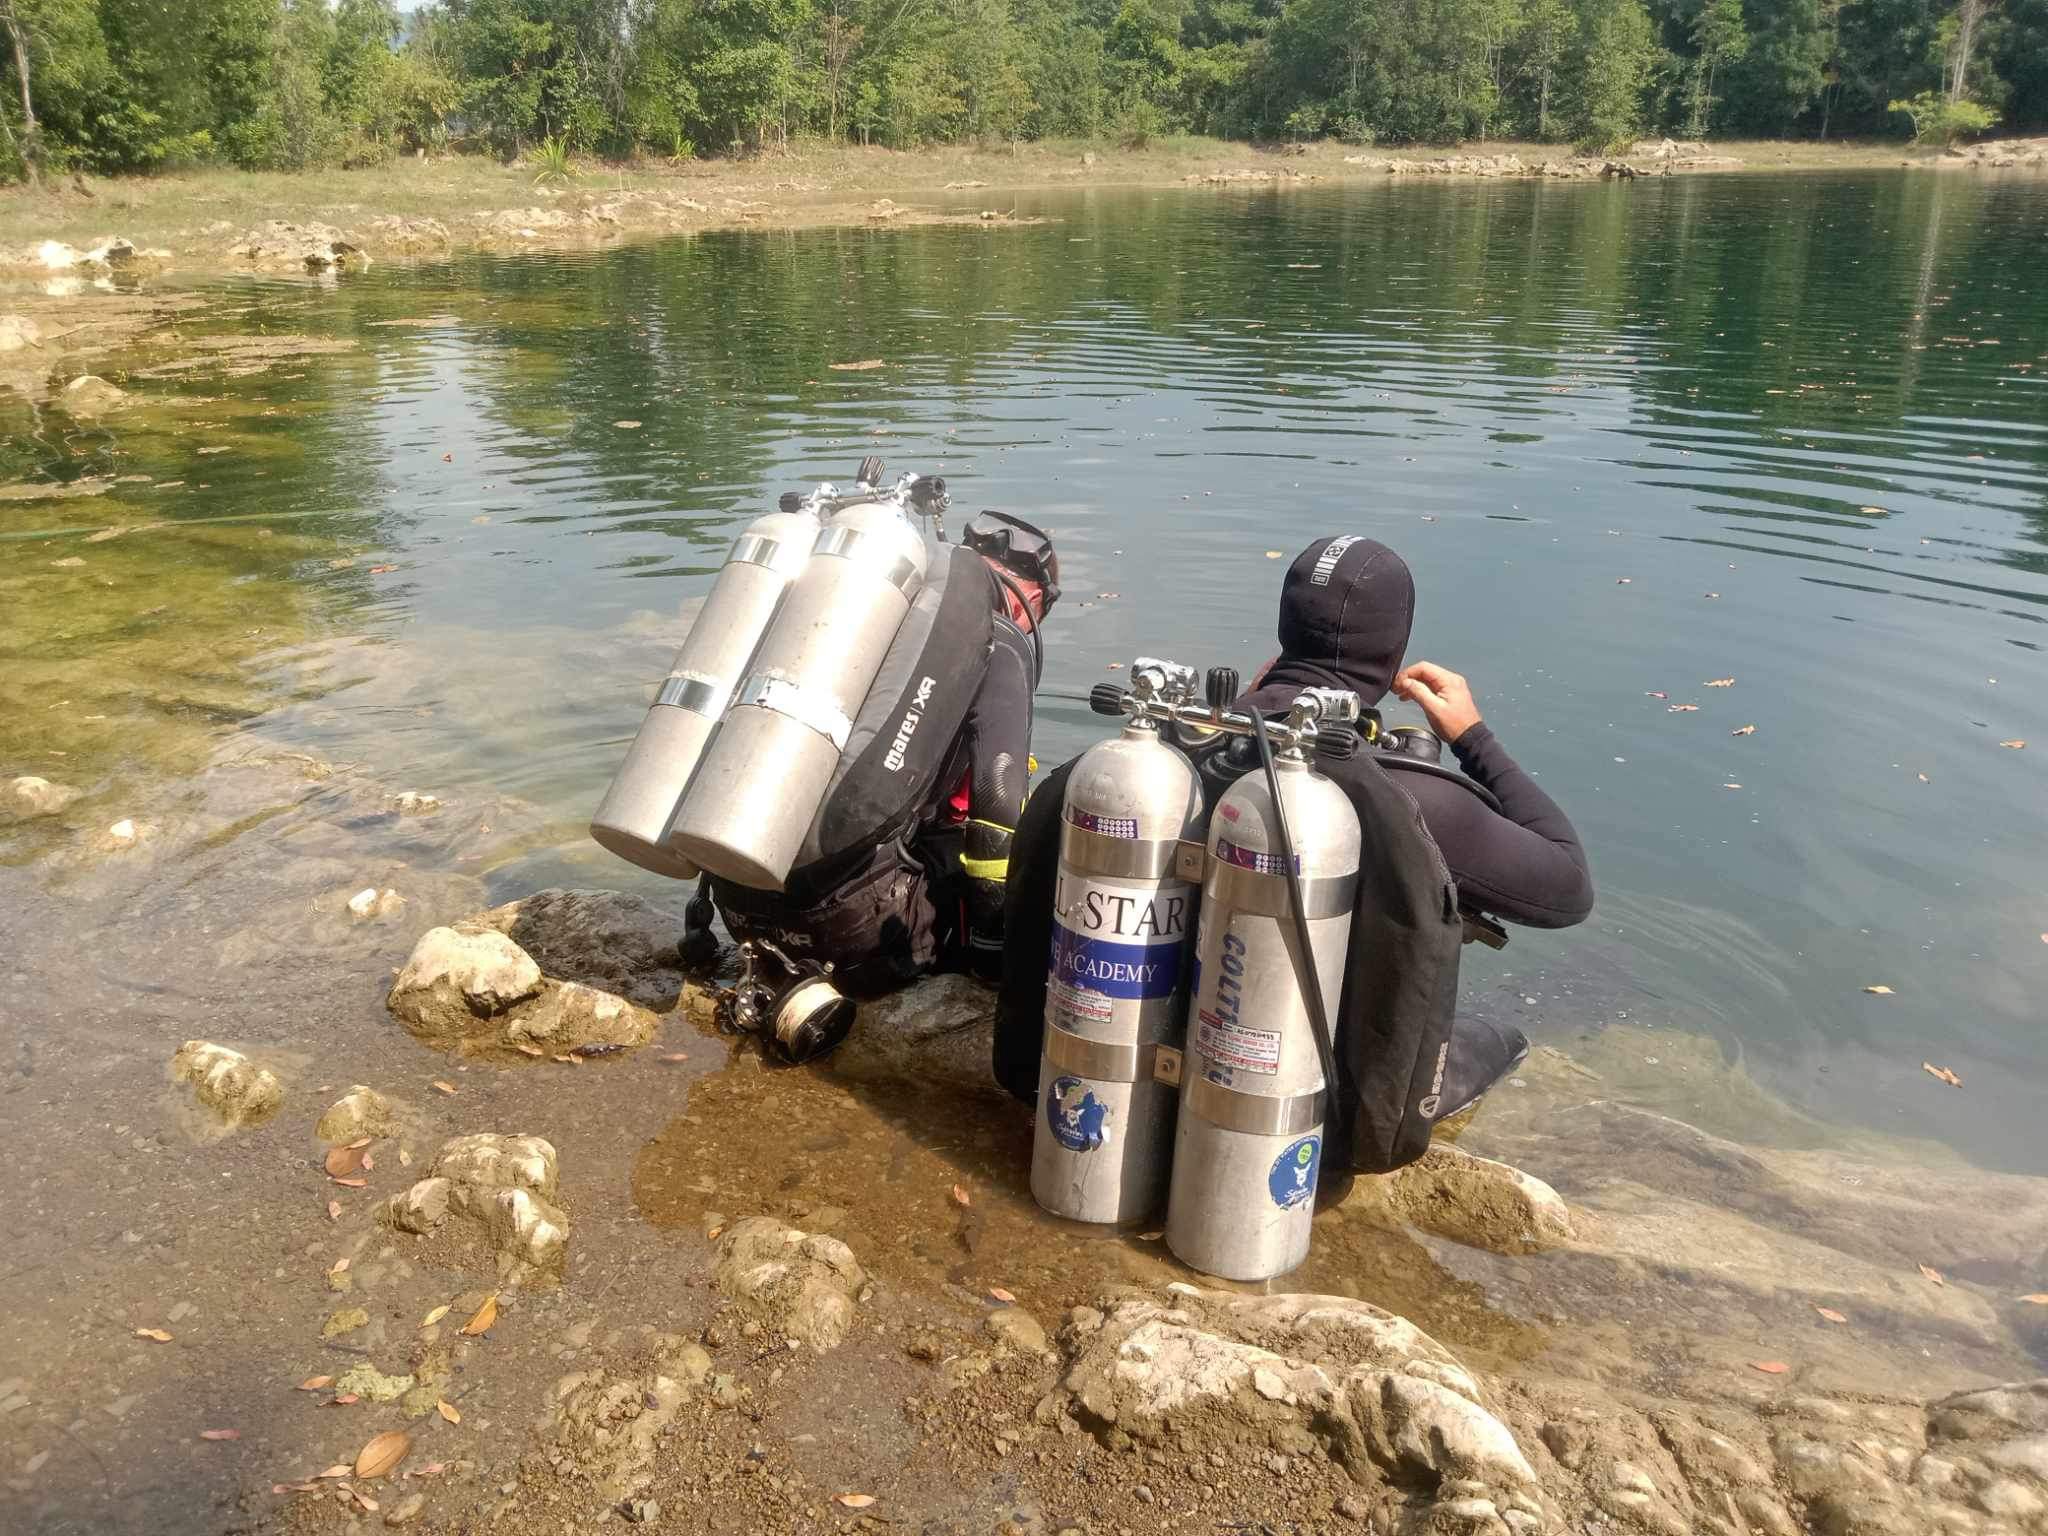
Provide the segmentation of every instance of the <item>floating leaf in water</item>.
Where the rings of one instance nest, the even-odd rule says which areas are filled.
[[[966,1188],[956,1183],[952,1188],[951,1193],[953,1201],[962,1207],[971,1207],[971,1197]]]
[[[443,1304],[432,1309],[422,1320],[421,1327],[430,1327],[442,1320],[448,1313],[450,1309],[449,1305]]]
[[[1624,585],[1632,583],[1632,578],[1622,577],[1624,578],[1618,578],[1616,584],[1620,584]]]
[[[1923,1071],[1951,1086],[1960,1088],[1963,1084],[1959,1076],[1951,1070],[1944,1067],[1938,1067],[1923,1060],[1922,1066]]]
[[[862,1509],[872,1506],[876,1501],[875,1497],[866,1493],[852,1492],[845,1492],[833,1496],[836,1503],[851,1509]]]
[[[401,1462],[410,1450],[410,1437],[404,1431],[388,1431],[374,1437],[363,1446],[354,1463],[355,1476],[367,1478],[384,1477]]]
[[[1846,1315],[1838,1311],[1824,1307],[1815,1307],[1818,1315],[1831,1323],[1844,1324],[1848,1321]]]
[[[1270,559],[1279,559],[1283,557],[1283,551],[1277,550],[1267,550],[1265,553],[1265,558]]]
[[[474,1337],[484,1335],[494,1325],[498,1315],[498,1296],[494,1294],[487,1298],[461,1330],[462,1334]]]
[[[387,574],[399,569],[395,564],[387,563],[375,565],[369,568],[369,574],[376,575]]]
[[[642,424],[639,420],[629,419],[622,419],[614,422],[615,428],[626,430],[638,429]]]
[[[446,1095],[453,1096],[457,1094],[457,1090],[453,1085],[441,1080],[434,1080],[430,1086]]]
[[[1890,996],[1895,994],[1891,986],[1880,984],[1866,985],[1862,990],[1868,994],[1882,996]]]
[[[833,371],[868,371],[882,368],[886,365],[882,359],[869,359],[858,361],[828,364]]]
[[[173,1336],[166,1331],[156,1328],[137,1328],[134,1336],[146,1338],[162,1343],[172,1342]]]
[[[356,1172],[362,1167],[364,1144],[350,1144],[330,1149],[324,1159],[325,1170],[330,1177],[341,1178]]]
[[[445,463],[452,463],[453,459],[452,452],[444,452],[441,459]]]
[[[1668,699],[1668,693],[1663,691],[1649,691],[1645,696],[1660,700]]]
[[[1925,772],[1917,772],[1916,776],[1919,782],[1924,783],[1932,783],[1930,778]]]
[[[200,1432],[199,1438],[209,1441],[234,1441],[239,1439],[241,1432],[236,1429],[208,1429]]]
[[[1729,688],[1733,686],[1736,678],[1728,677],[1706,681],[1703,686],[1711,688]]]
[[[2025,748],[2027,744],[2025,740],[2016,738],[1999,742],[2000,747],[2015,750],[2020,750]]]
[[[1701,707],[1695,704],[1674,704],[1668,706],[1668,712],[1698,712]]]
[[[1938,1287],[1946,1287],[1946,1280],[1940,1272],[1925,1264],[1921,1264],[1917,1267],[1922,1276]]]
[[[990,1286],[989,1295],[995,1300],[1005,1303],[1015,1303],[1017,1299],[1014,1294],[999,1286]]]
[[[1751,1363],[1753,1369],[1766,1374],[1777,1375],[1785,1374],[1790,1368],[1784,1363],[1777,1361],[1757,1361]]]
[[[1758,727],[1753,724],[1747,724],[1732,731],[1730,735],[1740,737],[1754,735]]]
[[[444,1399],[439,1399],[436,1404],[436,1410],[442,1419],[452,1425],[461,1423],[461,1416],[459,1412],[454,1406]]]
[[[322,1375],[309,1378],[298,1386],[297,1390],[304,1391],[317,1391],[331,1385],[333,1380],[332,1376]]]

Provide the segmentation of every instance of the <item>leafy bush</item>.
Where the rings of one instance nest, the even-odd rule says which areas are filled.
[[[1963,138],[1985,133],[2000,120],[1997,113],[1979,103],[1966,99],[1949,100],[1942,92],[1929,90],[1908,99],[1890,101],[1889,111],[1909,116],[1913,126],[1913,142],[1948,147]]]
[[[537,185],[562,184],[573,178],[574,172],[569,143],[565,138],[550,135],[528,151],[527,161],[534,169],[533,183]]]

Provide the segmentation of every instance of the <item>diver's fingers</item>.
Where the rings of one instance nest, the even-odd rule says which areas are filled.
[[[1402,680],[1421,681],[1435,691],[1442,692],[1465,684],[1465,679],[1459,674],[1434,662],[1422,660],[1409,665],[1399,675]]]

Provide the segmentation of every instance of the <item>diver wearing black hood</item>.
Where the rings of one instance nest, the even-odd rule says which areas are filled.
[[[1433,1126],[1467,1108],[1520,1061],[1529,1044],[1518,1028],[1453,1017],[1461,913],[1481,913],[1526,926],[1562,929],[1586,918],[1594,900],[1585,854],[1567,817],[1484,726],[1464,678],[1427,660],[1402,668],[1413,618],[1414,582],[1402,558],[1377,540],[1345,536],[1317,539],[1294,560],[1283,583],[1278,629],[1281,651],[1236,706],[1280,715],[1305,686],[1350,690],[1369,708],[1391,692],[1420,706],[1465,773],[1461,776],[1393,753],[1367,752],[1321,766],[1362,810],[1362,827],[1383,840],[1364,868],[1351,953],[1375,955],[1393,971],[1374,986],[1348,986],[1333,1025],[1340,1068],[1328,1149],[1336,1166],[1383,1172],[1420,1156]],[[1006,953],[994,1042],[995,1076],[1012,1094],[1035,1102],[1064,769],[1033,794],[1019,827],[1006,900]],[[1214,755],[1201,760],[1213,796],[1220,782]]]

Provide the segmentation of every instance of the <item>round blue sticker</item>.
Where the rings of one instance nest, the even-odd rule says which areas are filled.
[[[1072,1076],[1062,1076],[1051,1083],[1046,1091],[1045,1112],[1048,1127],[1057,1142],[1070,1151],[1087,1152],[1098,1149],[1109,1141],[1108,1108],[1092,1093],[1086,1080]]]
[[[1320,1136],[1310,1135],[1301,1138],[1288,1146],[1274,1162],[1268,1180],[1270,1196],[1281,1209],[1289,1209],[1312,1199],[1315,1191],[1320,1149]]]

